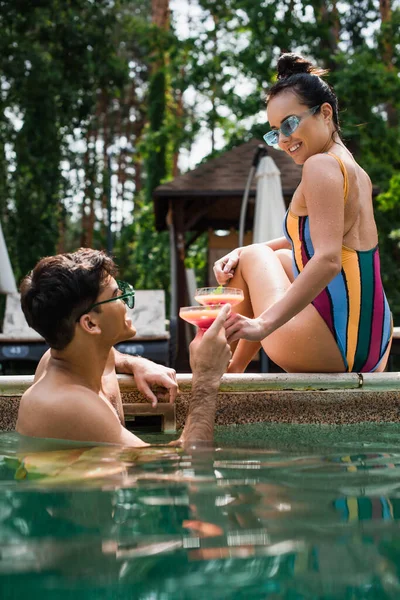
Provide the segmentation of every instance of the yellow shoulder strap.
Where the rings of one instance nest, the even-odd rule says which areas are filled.
[[[349,189],[348,176],[346,168],[341,158],[333,153],[326,153],[330,156],[334,157],[337,161],[339,165],[344,178],[344,204],[346,204],[348,196]]]

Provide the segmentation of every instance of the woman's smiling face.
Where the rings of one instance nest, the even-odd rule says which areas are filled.
[[[283,121],[291,116],[296,116],[301,119],[297,128],[291,135],[286,136],[279,132],[278,146],[283,150],[298,164],[303,164],[310,156],[327,150],[332,140],[332,134],[334,130],[332,123],[332,108],[328,103],[324,103],[315,114],[310,114],[309,107],[302,103],[299,97],[293,92],[289,90],[281,93],[274,97],[269,101],[267,110],[269,123],[272,129],[279,129]]]

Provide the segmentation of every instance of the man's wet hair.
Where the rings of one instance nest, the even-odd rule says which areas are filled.
[[[29,326],[39,333],[52,349],[63,350],[72,341],[77,321],[96,300],[106,285],[110,276],[114,277],[118,271],[114,262],[105,252],[86,248],[81,248],[75,252],[42,258],[33,269],[23,280],[20,287],[22,309]]]

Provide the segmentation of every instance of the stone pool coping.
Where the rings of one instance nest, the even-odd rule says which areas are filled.
[[[388,373],[304,374],[226,374],[222,379],[217,404],[216,425],[228,425],[262,422],[340,424],[363,422],[400,422],[400,372]],[[137,390],[133,376],[118,375],[127,421],[134,420],[136,416],[161,415],[164,430],[181,429],[186,417],[190,400],[192,378],[191,374],[178,374],[177,378],[180,389],[180,394],[174,406],[162,401],[154,409]],[[32,383],[34,376],[0,376],[0,430],[11,431],[15,429],[20,397]]]
[[[288,391],[361,390],[400,391],[400,372],[386,372],[382,373],[361,373],[293,374],[280,373],[276,374],[227,374],[222,377],[220,388],[220,393],[227,392],[235,393],[250,392]],[[0,398],[4,396],[20,396],[33,382],[33,375],[23,376],[0,376]],[[129,375],[118,375],[119,384],[122,393],[130,392],[136,390],[134,377]],[[191,392],[192,374],[177,374],[177,379],[181,392]]]

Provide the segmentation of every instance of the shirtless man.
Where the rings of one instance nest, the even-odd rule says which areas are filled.
[[[126,312],[126,306],[134,307],[134,290],[130,285],[115,280],[116,265],[105,253],[90,249],[81,249],[74,253],[43,258],[21,284],[21,305],[29,325],[43,336],[50,348],[38,364],[33,385],[22,395],[16,428],[19,433],[28,436],[141,446],[148,445],[124,427],[123,409],[116,372],[134,374],[138,388],[156,405],[157,398],[149,386],[158,386],[162,391],[161,396],[169,395],[170,403],[174,401],[178,392],[175,371],[155,364],[143,358],[124,355],[116,351],[112,346],[135,335],[136,331]],[[190,358],[193,375],[192,397],[187,422],[180,442],[212,441],[216,399],[221,376],[225,371],[231,356],[223,325],[229,311],[228,306],[205,334],[199,332],[190,348]]]

